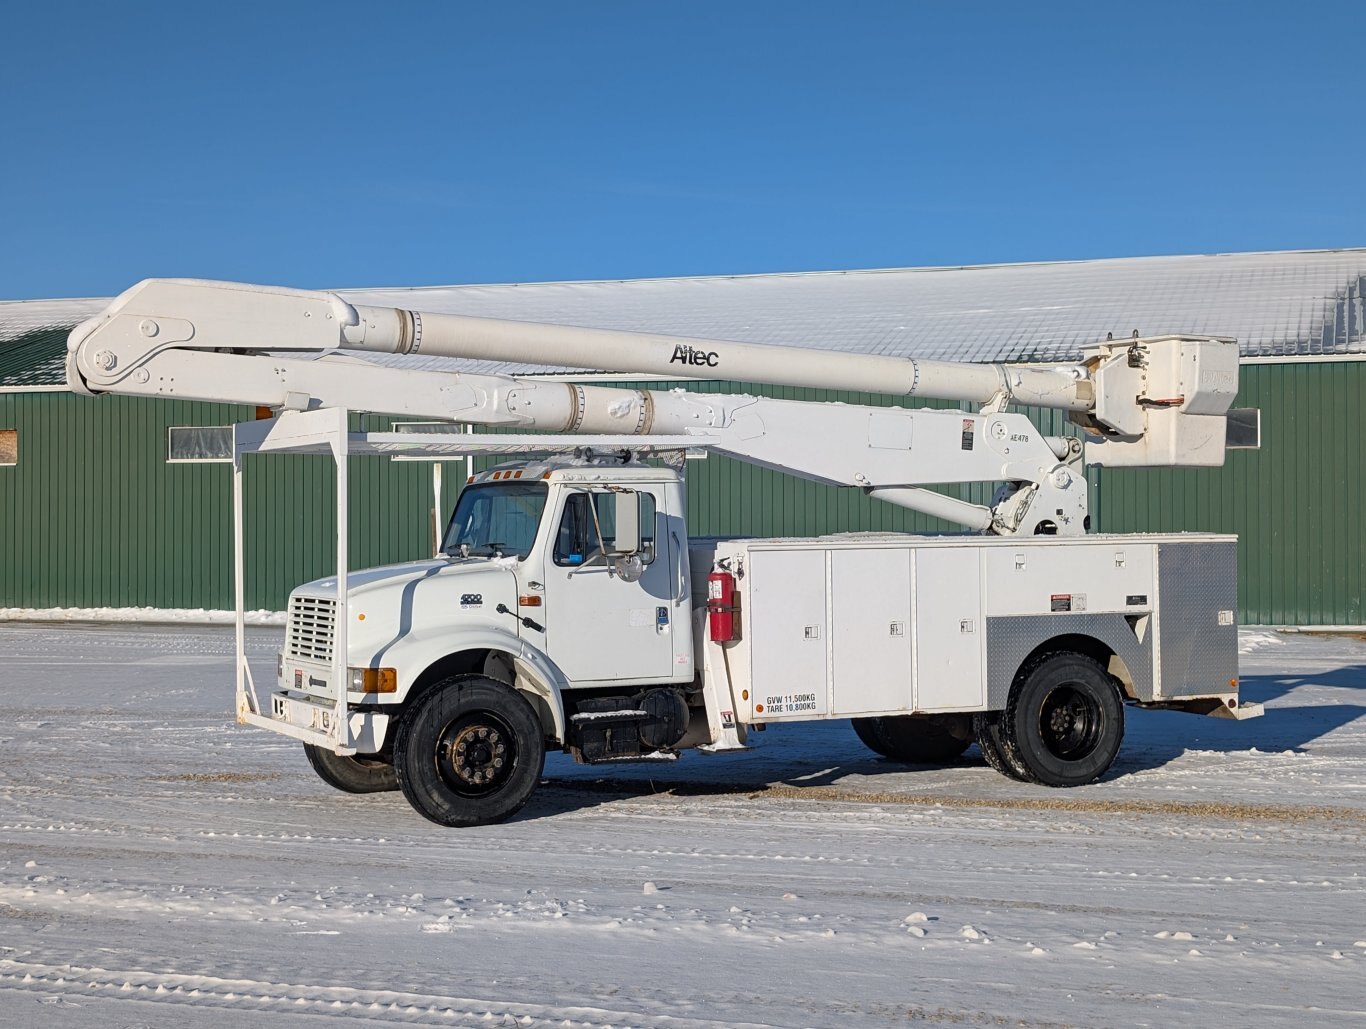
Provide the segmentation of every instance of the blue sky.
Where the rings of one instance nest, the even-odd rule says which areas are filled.
[[[1152,254],[1366,245],[1363,14],[1362,4],[835,3],[149,4],[15,4],[7,11],[0,74],[0,298],[110,294],[150,274],[216,277],[314,287],[606,278],[1063,259]]]

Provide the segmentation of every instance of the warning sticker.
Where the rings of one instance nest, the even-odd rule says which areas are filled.
[[[962,426],[961,449],[965,451],[970,451],[974,449],[975,433],[975,425],[973,419],[962,419]]]
[[[1068,612],[1072,610],[1072,595],[1068,594],[1055,594],[1050,596],[1050,610],[1053,612]]]

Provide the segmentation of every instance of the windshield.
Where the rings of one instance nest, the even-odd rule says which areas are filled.
[[[492,556],[500,553],[507,558],[525,558],[530,553],[548,494],[544,482],[488,482],[467,488],[459,497],[440,551],[458,557],[461,544],[469,545],[471,555]]]
[[[461,545],[468,545],[470,555],[489,556],[499,554],[523,559],[530,554],[549,492],[543,483],[514,481],[509,483],[482,484],[469,487],[460,494],[443,542],[442,553],[459,557]]]

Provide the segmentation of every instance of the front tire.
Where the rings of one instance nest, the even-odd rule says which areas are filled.
[[[540,778],[544,762],[544,741],[540,722],[530,703],[512,687],[483,676],[467,675],[445,680],[420,697],[403,718],[394,750],[399,787],[415,810],[428,819],[443,826],[464,827],[495,823],[510,817],[526,803]]]
[[[999,740],[1008,764],[1020,764],[1037,783],[1057,787],[1079,786],[1095,781],[1111,767],[1121,745],[1124,725],[1124,702],[1118,683],[1095,659],[1075,652],[1060,652],[1040,657],[1020,672],[999,723]]]
[[[309,763],[321,779],[329,785],[341,791],[354,794],[385,792],[397,790],[399,785],[393,764],[378,755],[339,756],[330,750],[306,743],[304,749]]]

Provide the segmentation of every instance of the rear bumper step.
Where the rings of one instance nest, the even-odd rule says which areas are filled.
[[[1208,697],[1143,703],[1136,705],[1144,709],[1155,710],[1173,710],[1214,717],[1236,720],[1243,720],[1260,717],[1264,714],[1264,706],[1258,703],[1240,701],[1236,698]]]

